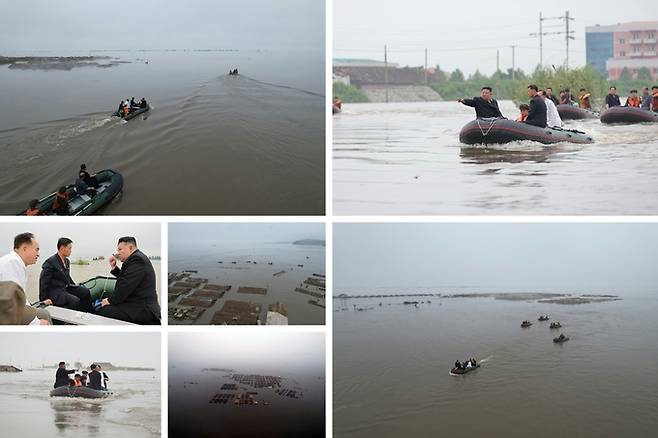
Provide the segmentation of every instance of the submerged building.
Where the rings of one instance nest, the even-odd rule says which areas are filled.
[[[648,70],[653,80],[658,80],[658,60],[657,51],[658,21],[639,21],[603,26],[599,25],[586,27],[586,61],[607,78],[613,80],[619,79],[625,69],[635,79],[639,72],[644,69]]]

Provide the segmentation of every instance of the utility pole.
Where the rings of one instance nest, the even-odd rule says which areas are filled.
[[[425,48],[425,63],[424,74],[425,84],[429,83],[428,82],[427,72],[428,64],[428,50],[429,49]]]
[[[499,54],[499,50],[497,50],[496,65],[496,71],[497,73],[500,72]]]
[[[512,80],[515,80],[515,51],[516,45],[513,45],[511,46],[512,50]]]
[[[554,17],[543,17],[543,15],[540,11],[539,26],[539,33],[529,33],[530,36],[539,36],[540,62],[540,66],[543,66],[543,36],[550,35],[566,35],[566,59],[565,64],[568,69],[569,60],[569,39],[575,39],[572,35],[575,31],[570,30],[569,21],[575,20],[569,16],[569,11],[566,11],[564,16]],[[553,32],[543,32],[543,22],[548,20],[565,20],[565,31]]]
[[[388,72],[387,51],[387,47],[385,44],[384,49],[385,74],[385,102],[388,103],[389,101],[388,79]]]

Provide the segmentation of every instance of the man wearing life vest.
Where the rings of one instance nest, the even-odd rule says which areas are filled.
[[[590,101],[591,93],[588,93],[586,89],[581,87],[579,95],[579,107],[583,109],[586,109],[591,110],[591,105]]]
[[[29,208],[26,211],[26,215],[29,216],[35,216],[42,215],[40,211],[37,207],[38,203],[38,199],[32,199],[29,204]]]
[[[54,214],[61,215],[68,215],[69,201],[69,196],[65,186],[61,186],[57,192],[55,199],[52,206],[52,210]]]
[[[626,102],[625,106],[630,107],[634,107],[639,108],[641,105],[641,99],[637,94],[637,90],[631,90]]]

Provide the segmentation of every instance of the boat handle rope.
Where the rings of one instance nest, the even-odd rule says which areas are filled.
[[[495,117],[491,122],[489,126],[486,130],[486,132],[485,132],[480,123],[480,118],[476,119],[477,123],[482,135],[485,137],[486,137],[493,127],[497,120]]]

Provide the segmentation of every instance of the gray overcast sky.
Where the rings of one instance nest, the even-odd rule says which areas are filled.
[[[376,0],[334,0],[333,31],[334,58],[366,58],[383,60],[383,45],[388,44],[390,62],[419,66],[424,64],[424,49],[429,48],[429,66],[440,65],[443,70],[461,69],[469,74],[478,69],[487,75],[496,71],[496,48],[500,49],[501,71],[511,67],[512,59],[511,45],[516,45],[516,65],[529,72],[539,63],[539,41],[528,33],[538,32],[539,12],[545,17],[560,17],[567,9],[575,19],[572,23],[575,39],[571,41],[570,66],[585,65],[585,26],[613,24],[618,22],[658,20],[658,13],[653,0],[630,0],[622,2],[615,0],[579,1],[565,0],[539,1],[535,0],[517,1],[507,0],[497,1],[473,0],[461,2],[438,2],[427,0],[409,0],[402,2],[384,2]],[[565,61],[565,35],[546,35],[544,39],[544,63],[559,65]],[[544,32],[564,31],[564,21],[545,21]],[[480,50],[464,50],[473,48],[488,48]]]
[[[341,288],[376,286],[400,287],[407,286],[480,286],[526,287],[530,291],[537,291],[536,287],[608,287],[617,293],[635,287],[645,290],[658,291],[658,224],[413,224],[335,224],[333,248],[335,292],[340,293]]]
[[[161,256],[161,229],[159,223],[142,224],[138,223],[128,224],[115,223],[79,224],[57,224],[53,223],[47,224],[40,223],[30,224],[8,224],[2,223],[0,227],[0,255],[6,254],[12,250],[14,236],[24,232],[34,233],[40,245],[40,263],[56,252],[57,240],[61,237],[67,237],[74,241],[72,258],[81,257],[90,257],[102,255],[107,257],[115,252],[118,238],[126,235],[135,237],[139,247],[147,256]]]
[[[42,361],[47,365],[53,364],[63,360],[71,364],[77,361],[87,365],[91,362],[111,362],[116,365],[149,367],[159,369],[161,364],[160,355],[160,333],[54,333],[13,333],[5,332],[0,334],[0,364],[10,364],[20,367],[29,367],[31,361],[33,367],[41,366]]]
[[[304,239],[325,239],[324,224],[320,223],[169,223],[169,245],[182,244],[188,244],[212,242],[260,243],[287,242]]]
[[[267,368],[272,371],[279,369],[283,371],[300,371],[317,372],[324,369],[325,361],[325,345],[323,333],[310,333],[274,332],[266,330],[255,330],[238,337],[236,333],[217,332],[211,333],[169,333],[169,348],[170,364],[179,367],[184,364],[212,368],[230,367],[242,371]]]
[[[125,2],[90,0],[26,0],[16,1],[4,0],[0,17],[0,50],[18,51],[35,50],[66,50],[184,48],[294,49],[325,49],[325,6],[323,0],[241,0],[235,1],[219,0],[144,0]]]

